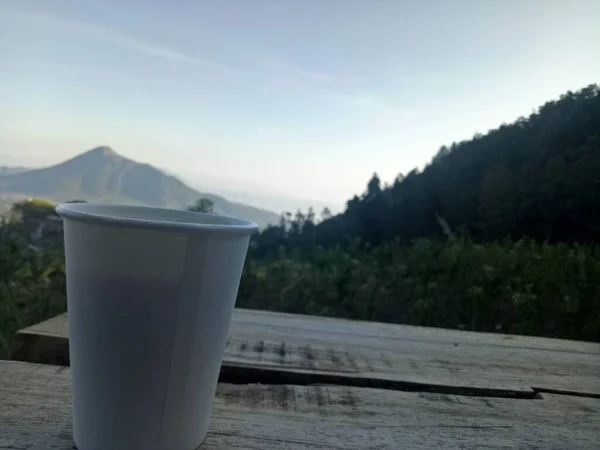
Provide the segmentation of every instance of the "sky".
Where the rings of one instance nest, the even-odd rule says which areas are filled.
[[[98,145],[108,145],[124,156],[162,168],[208,190],[284,201],[313,201],[339,208],[353,195],[362,192],[374,171],[386,182],[427,163],[442,145],[466,139],[527,114],[562,93],[600,82],[600,0],[573,0],[414,0],[181,0],[174,2],[139,0],[1,0],[0,5],[0,164],[35,166],[54,164]]]

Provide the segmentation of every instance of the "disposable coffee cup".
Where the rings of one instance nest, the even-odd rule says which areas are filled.
[[[75,444],[79,450],[192,450],[200,446],[207,434],[219,372],[225,348],[233,310],[251,234],[257,229],[256,224],[232,218],[192,212],[142,207],[70,203],[57,206],[56,211],[64,220],[69,335],[73,404],[73,431]]]

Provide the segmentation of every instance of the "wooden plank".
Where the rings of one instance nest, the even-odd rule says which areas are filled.
[[[517,448],[540,449],[596,449],[600,432],[600,399],[546,394],[542,400],[518,400],[390,391],[337,386],[241,385],[220,384],[215,399],[213,417],[208,437],[201,449],[291,449],[429,449],[433,448],[456,449],[498,449]],[[44,450],[49,448],[60,450],[72,450],[70,379],[69,368],[3,361],[0,367],[0,450]]]
[[[385,324],[236,309],[224,360],[224,373],[240,374],[240,369],[263,369],[283,373],[316,374],[325,382],[327,377],[344,384],[402,389],[420,385],[439,386],[438,392],[445,392],[444,387],[457,387],[456,393],[464,393],[461,389],[509,391],[527,396],[538,389],[600,396],[600,344],[574,341]],[[20,331],[17,335],[15,359],[53,364],[68,364],[67,318],[63,315]],[[345,382],[338,377],[350,377]],[[299,384],[299,378],[291,380]]]

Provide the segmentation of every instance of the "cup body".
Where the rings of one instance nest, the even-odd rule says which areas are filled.
[[[217,381],[250,237],[257,225],[248,222],[205,214],[152,208],[79,204],[62,204],[56,210],[64,219],[71,372],[72,379],[74,440],[79,450],[191,450],[200,446],[207,433]]]

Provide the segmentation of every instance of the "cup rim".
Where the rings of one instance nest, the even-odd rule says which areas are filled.
[[[217,231],[238,234],[251,234],[258,229],[258,225],[252,222],[227,216],[182,210],[144,206],[123,205],[88,203],[62,203],[56,206],[55,211],[60,217],[76,221],[100,225],[108,225],[135,228],[162,230],[200,232]]]

